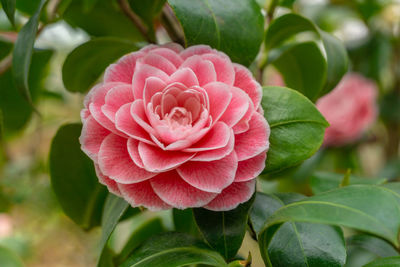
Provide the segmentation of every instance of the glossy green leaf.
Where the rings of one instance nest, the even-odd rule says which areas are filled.
[[[254,200],[254,196],[248,201],[239,205],[237,208],[227,211],[216,212],[201,208],[192,209],[195,219],[200,231],[207,242],[212,248],[222,254],[227,259],[231,259],[236,256],[236,254],[242,244],[246,229],[248,218],[248,213]]]
[[[234,61],[248,66],[254,59],[258,53],[263,39],[263,28],[264,22],[260,8],[254,0],[200,0],[196,1],[178,0],[168,0],[182,26],[185,36],[187,46],[191,46],[197,44],[206,44],[224,52]]]
[[[313,194],[317,194],[334,189],[339,187],[344,176],[343,174],[340,174],[328,172],[316,172],[311,176],[310,180],[310,184]],[[384,184],[387,180],[383,178],[377,178],[375,179],[359,177],[360,176],[350,175],[350,184],[366,184],[379,185]]]
[[[120,219],[128,209],[129,205],[125,200],[113,194],[109,194],[105,202],[101,222],[102,229],[102,233],[100,243],[100,251],[101,251],[98,263],[98,266],[102,266],[108,259],[109,254],[107,250],[106,244]]]
[[[75,48],[67,57],[63,65],[62,74],[64,84],[67,90],[71,92],[79,92],[83,93],[89,90],[92,85],[96,82],[107,66],[116,61],[122,56],[139,48],[129,41],[127,41],[115,38],[98,38],[89,41]]]
[[[0,2],[2,6],[2,7],[6,14],[10,22],[14,25],[15,23],[14,15],[15,13],[16,4],[16,0],[1,0]]]
[[[44,5],[47,0],[41,0],[41,1],[36,11],[33,15],[28,21],[22,28],[18,34],[18,37],[15,43],[12,62],[13,68],[13,77],[17,88],[28,102],[32,104],[32,101],[29,89],[28,76],[32,58],[33,48],[38,28],[40,14]]]
[[[131,255],[124,263],[119,266],[124,267],[136,267],[163,266],[174,267],[201,264],[222,267],[227,265],[222,257],[216,252],[211,250],[203,243],[193,238],[192,236],[180,233],[166,233],[151,238],[148,240]]]
[[[300,222],[306,222],[345,226],[376,235],[386,239],[398,247],[398,233],[400,226],[400,211],[398,203],[400,197],[385,188],[371,185],[351,185],[323,193],[282,207],[273,213],[264,226],[259,235],[259,243],[263,258],[266,263],[270,262],[267,251],[275,234],[282,224],[289,221]]]
[[[396,267],[400,266],[400,256],[393,256],[395,257],[390,257],[377,259],[363,266],[364,267]]]
[[[346,252],[343,234],[340,228],[327,225],[298,222],[285,222],[275,234],[268,248],[268,258],[272,266],[292,267],[305,266],[325,267],[343,266],[346,258]],[[304,198],[302,195],[292,193],[286,194],[278,194],[270,195],[257,193],[255,201],[250,214],[250,221],[255,232],[259,233],[265,222],[275,211],[284,206]]]
[[[63,19],[72,26],[81,28],[90,35],[96,37],[117,37],[129,40],[135,42],[144,41],[143,37],[132,22],[122,11],[116,1],[104,0],[96,0],[89,10],[85,7],[84,1],[80,0],[71,0],[71,3],[68,5],[63,14]]]
[[[6,267],[23,267],[24,265],[21,259],[13,252],[6,248],[2,246],[0,246],[0,265]]]
[[[183,233],[187,233],[195,235],[198,231],[194,218],[193,211],[192,209],[187,209],[183,210],[177,209],[173,209],[173,219],[176,231],[179,232]]]
[[[165,231],[164,227],[160,218],[156,217],[146,221],[137,228],[133,232],[122,250],[118,256],[118,262],[124,262],[131,253],[137,248],[146,240],[152,236],[157,235]]]
[[[0,107],[3,111],[4,125],[4,131],[5,137],[12,135],[23,129],[31,118],[32,112],[32,106],[25,100],[16,87],[14,83],[11,69],[10,69],[0,75],[0,82],[1,86],[0,93]],[[32,63],[29,70],[29,76],[28,81],[30,94],[34,103],[38,100],[40,95],[43,90],[44,77],[48,74],[48,64],[53,54],[52,50],[34,50],[32,58]]]
[[[268,86],[263,88],[263,95],[262,104],[264,111],[264,115],[268,122],[271,129],[270,140],[270,147],[267,156],[266,167],[264,171],[268,173],[276,172],[299,164],[306,159],[312,156],[319,148],[322,143],[325,129],[329,125],[312,102],[296,91],[288,88]]]
[[[66,215],[70,217],[75,223],[85,229],[89,229],[100,224],[103,206],[107,195],[107,189],[98,182],[93,163],[82,151],[78,140],[81,133],[82,124],[66,124],[59,129],[52,142],[50,152],[50,174],[52,187],[60,204]]]
[[[312,100],[315,101],[320,93],[325,81],[327,67],[325,59],[318,45],[314,42],[306,42],[294,45],[282,53],[273,63],[273,64],[279,71],[288,87],[295,89]]]

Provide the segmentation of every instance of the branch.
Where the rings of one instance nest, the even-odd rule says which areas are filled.
[[[172,13],[168,6],[169,5],[165,5],[162,11],[161,20],[161,22],[170,37],[172,41],[178,43],[183,46],[185,45],[183,34],[174,16],[172,16]]]
[[[131,20],[141,33],[146,40],[150,43],[154,43],[155,41],[149,36],[148,32],[148,28],[136,14],[132,11],[128,2],[126,1],[128,0],[118,0],[118,3],[120,7],[126,16]]]

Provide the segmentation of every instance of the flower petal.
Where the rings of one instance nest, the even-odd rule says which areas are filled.
[[[244,116],[248,110],[249,109],[249,105],[252,105],[251,99],[249,97],[245,92],[240,89],[236,87],[231,87],[232,99],[229,105],[226,110],[222,116],[219,120],[224,122],[230,127],[231,127],[237,124]]]
[[[112,82],[121,82],[131,84],[134,71],[135,71],[136,62],[137,60],[145,55],[145,53],[138,51],[139,52],[134,52],[124,56],[120,59],[118,61],[116,64],[111,64],[105,71],[104,77],[104,81],[105,83]]]
[[[247,181],[253,179],[259,175],[264,169],[265,168],[266,152],[263,152],[258,155],[252,158],[243,161],[239,161],[235,179],[235,182],[242,182]]]
[[[144,165],[142,160],[140,157],[139,151],[138,147],[140,142],[132,138],[129,138],[127,144],[127,146],[128,152],[131,158],[136,165],[141,168],[144,168]]]
[[[151,100],[152,96],[158,92],[161,92],[167,85],[164,81],[156,77],[151,77],[147,78],[145,83],[143,99],[144,99],[144,103],[147,105]]]
[[[189,148],[184,149],[185,152],[195,152],[212,150],[222,148],[226,146],[227,145],[231,135],[231,130],[225,123],[221,122],[217,122],[206,135],[202,137],[199,142],[198,142],[194,144]]]
[[[222,159],[216,161],[208,162],[194,161],[190,161],[180,166],[177,170],[179,174],[186,182],[195,187],[203,191],[219,193],[225,188],[231,184],[234,180],[236,171],[238,164],[236,153],[233,150],[229,155]]]
[[[180,53],[181,57],[185,60],[190,57],[194,55],[200,55],[213,52],[213,50],[210,46],[204,45],[195,45],[187,48]]]
[[[207,192],[202,191],[188,184],[174,171],[169,172],[161,173],[152,179],[151,178],[150,182],[155,192],[163,201],[176,208],[183,209],[190,207],[201,207],[210,202],[217,194],[213,193]]]
[[[164,81],[166,81],[169,77],[166,73],[159,69],[149,65],[138,62],[136,65],[136,68],[134,74],[133,73],[132,85],[134,97],[137,101],[137,99],[142,99],[143,97],[143,93],[145,85],[146,79],[150,77],[156,77]]]
[[[189,88],[190,87],[199,85],[199,82],[194,72],[189,68],[181,68],[171,75],[168,81],[168,83],[172,83],[177,82],[184,84],[185,86]]]
[[[103,174],[100,170],[98,165],[96,164],[95,163],[95,168],[96,174],[98,178],[100,183],[106,186],[110,192],[118,196],[121,196],[121,193],[116,182]]]
[[[260,85],[253,77],[250,71],[246,68],[238,64],[234,63],[235,77],[235,79],[234,86],[239,88],[241,89],[247,93],[251,99],[253,103],[255,108],[257,108],[260,104],[262,96],[262,89]]]
[[[218,82],[214,82],[208,84],[204,86],[204,89],[207,93],[209,99],[210,109],[210,114],[212,118],[214,123],[221,117],[226,110],[232,98],[232,94],[229,86],[223,83]]]
[[[234,83],[235,77],[235,73],[233,65],[229,57],[222,53],[214,50],[212,53],[205,54],[201,55],[202,58],[210,61],[213,63],[214,67],[217,77],[217,81],[224,83],[228,85],[233,85]]]
[[[97,155],[99,151],[101,144],[106,137],[110,134],[110,131],[103,127],[90,115],[89,115],[83,123],[83,127],[82,130],[81,135],[79,139],[81,146],[81,148],[92,160],[97,161]]]
[[[211,61],[202,59],[199,55],[195,55],[185,60],[185,62],[180,66],[183,67],[187,67],[191,69],[195,74],[198,80],[200,86],[202,86],[208,83],[217,81],[217,78],[213,63]]]
[[[125,84],[124,85],[120,85],[112,88],[112,89],[108,91],[105,97],[105,103],[101,108],[101,109],[106,117],[109,118],[113,123],[115,120],[115,114],[121,106],[127,103],[133,102],[134,98],[133,97],[132,89],[131,85]]]
[[[168,75],[170,75],[176,71],[176,66],[167,59],[162,56],[152,52],[150,52],[144,57],[140,59],[141,63],[149,65],[161,70],[167,74]]]
[[[221,159],[225,157],[233,151],[234,147],[235,140],[233,132],[231,130],[231,135],[229,139],[228,143],[225,147],[217,149],[205,151],[202,151],[195,154],[197,155],[190,160],[192,161],[213,161]]]

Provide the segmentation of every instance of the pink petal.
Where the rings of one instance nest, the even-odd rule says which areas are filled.
[[[190,160],[192,161],[213,161],[221,159],[225,157],[233,151],[234,147],[235,140],[233,132],[231,130],[231,135],[229,139],[228,143],[225,147],[217,149],[206,151],[198,152],[195,157]]]
[[[138,207],[143,206],[147,208],[152,211],[156,211],[163,210],[171,208],[171,207],[159,198],[155,193],[149,181],[144,181],[144,182],[129,184],[118,184],[118,186],[124,199],[133,207]]]
[[[132,89],[131,85],[125,84],[127,85],[123,85],[117,86],[108,91],[108,92],[105,97],[105,103],[101,108],[101,109],[106,116],[113,122],[115,121],[115,114],[121,106],[127,103],[133,102],[133,96]]]
[[[183,209],[190,207],[199,207],[203,206],[211,201],[216,195],[215,193],[205,192],[191,186],[184,181],[180,177],[175,171],[169,171],[171,172],[161,173],[152,179],[151,178],[150,182],[155,192],[163,201],[176,208]]]
[[[210,104],[210,114],[212,118],[214,123],[221,117],[226,110],[232,98],[232,94],[229,86],[223,83],[218,82],[214,82],[206,85],[204,87],[208,95],[209,100]]]
[[[242,182],[247,181],[253,179],[259,175],[264,169],[265,168],[266,152],[263,152],[258,155],[252,158],[243,161],[239,161],[235,179],[235,182]]]
[[[104,76],[104,82],[122,82],[130,84],[132,83],[132,79],[136,64],[137,59],[142,58],[145,54],[145,53],[138,51],[139,52],[134,52],[124,56],[115,64],[110,65],[106,70]]]
[[[249,130],[249,122],[252,117],[254,112],[255,112],[253,105],[249,105],[249,107],[247,111],[244,116],[240,119],[240,121],[235,124],[232,128],[235,134],[243,133]],[[259,109],[262,111],[263,111],[263,109]],[[262,113],[258,112],[261,114],[264,114]]]
[[[181,83],[187,87],[190,87],[199,85],[199,83],[195,73],[189,68],[181,68],[171,75],[168,81],[170,83],[178,82]]]
[[[248,110],[249,109],[249,105],[253,105],[250,99],[246,93],[240,89],[236,87],[231,87],[232,99],[230,103],[225,112],[220,119],[220,121],[222,121],[226,123],[229,127],[231,127],[235,125],[241,120]]]
[[[222,148],[226,146],[231,136],[231,130],[225,123],[221,122],[217,122],[205,136],[198,142],[191,146],[191,147],[184,150],[186,152],[195,152],[211,150]]]
[[[96,122],[96,121],[93,117],[89,115],[85,121],[84,121],[82,130],[81,135],[79,139],[81,146],[81,148],[92,160],[97,161],[97,155],[99,151],[100,146],[103,141],[110,133],[109,131]]]
[[[213,52],[213,50],[210,46],[204,45],[196,45],[194,46],[188,47],[187,49],[183,50],[180,54],[183,59],[186,59],[194,55],[200,55]]]
[[[125,138],[125,134],[116,129],[114,124],[110,119],[106,117],[102,111],[100,106],[98,106],[93,103],[92,102],[89,106],[89,109],[92,116],[100,125],[112,132],[121,136],[124,136]]]
[[[138,124],[145,130],[149,133],[155,135],[157,134],[153,128],[149,123],[144,106],[143,100],[139,99],[134,101],[131,106],[131,110],[130,111],[131,115],[136,122]]]
[[[215,211],[225,211],[230,210],[236,208],[240,204],[245,202],[249,200],[253,194],[255,190],[255,186],[256,180],[255,179],[245,182],[235,182],[231,185],[222,191],[217,197],[204,207],[207,209]]]
[[[239,161],[245,160],[253,157],[259,154],[264,151],[268,150],[269,146],[269,139],[270,129],[268,124],[264,117],[260,113],[254,112],[252,118],[249,123],[249,130],[243,133],[235,135],[235,150],[237,154]]]
[[[194,155],[194,153],[188,153],[177,151],[166,151],[154,146],[151,146],[140,142],[138,147],[140,158],[142,159],[145,169],[152,172],[157,172],[169,170],[173,169],[187,161],[191,159]]]
[[[176,71],[176,66],[167,59],[162,56],[152,52],[148,54],[143,58],[139,60],[141,63],[149,65],[161,70],[167,74],[170,75]]]
[[[127,139],[118,136],[114,134],[109,134],[102,143],[100,149],[98,156],[98,162],[101,172],[105,175],[109,177],[119,183],[135,183],[143,181],[149,179],[157,174],[149,172],[144,169],[137,166],[132,160],[128,152],[127,147]]]
[[[164,81],[165,81],[169,78],[167,74],[161,70],[152,66],[138,62],[135,71],[133,75],[132,85],[134,97],[137,101],[137,99],[142,99],[143,97],[143,93],[145,85],[146,79],[150,77],[156,77]]]
[[[195,187],[203,191],[219,193],[225,188],[231,184],[234,180],[236,171],[238,164],[236,153],[233,150],[229,155],[224,158],[220,160],[209,162],[194,161],[190,161],[184,164],[177,169],[179,174],[186,182]]]
[[[144,103],[147,104],[151,101],[153,95],[154,95],[159,92],[163,92],[161,91],[167,86],[165,82],[162,80],[156,77],[150,77],[146,79],[143,98],[144,99]]]
[[[131,158],[136,165],[141,168],[144,168],[144,165],[142,160],[140,157],[139,151],[138,147],[140,142],[132,138],[129,138],[128,141],[127,146],[128,152]]]
[[[115,116],[115,122],[116,128],[120,131],[124,133],[128,136],[136,139],[143,142],[154,145],[154,143],[151,139],[148,132],[134,120],[131,114],[131,108],[132,104],[130,103],[126,103],[128,104],[123,105],[117,112]]]
[[[217,76],[217,81],[230,85],[234,85],[235,75],[233,65],[229,57],[224,54],[220,52],[213,51],[213,53],[203,54],[201,57],[212,62]]]
[[[116,182],[103,174],[100,170],[98,165],[96,164],[95,163],[95,168],[96,174],[98,178],[100,183],[106,186],[110,192],[116,195],[121,196],[121,193]]]
[[[252,100],[253,104],[254,102],[254,107],[257,108],[260,104],[262,96],[262,89],[260,85],[253,77],[250,71],[246,68],[238,64],[234,63],[235,75],[235,79],[234,86],[238,87],[247,93]]]
[[[187,67],[191,69],[195,74],[199,82],[199,85],[202,86],[208,83],[217,81],[217,78],[214,66],[211,61],[202,59],[200,56],[195,55],[185,60],[181,67]]]

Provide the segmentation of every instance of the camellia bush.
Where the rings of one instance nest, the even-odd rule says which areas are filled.
[[[1,0],[0,34],[0,170],[5,175],[0,181],[0,211],[5,216],[30,197],[15,196],[22,190],[12,166],[19,165],[13,146],[33,146],[33,152],[26,156],[39,163],[42,149],[48,159],[30,169],[28,180],[34,180],[38,173],[45,177],[44,188],[50,188],[64,214],[88,235],[96,231],[95,252],[83,247],[82,254],[95,254],[95,266],[282,266],[349,267],[400,266],[399,244],[400,216],[400,116],[400,2],[393,0],[325,1],[259,0]],[[0,266],[23,266],[26,256],[0,240]],[[68,39],[75,41],[68,49],[60,29],[79,32]],[[50,137],[39,150],[35,139],[38,134]],[[31,195],[46,202],[45,194],[31,187]],[[46,40],[58,43],[56,47],[46,46]],[[63,239],[55,241],[62,250]]]

